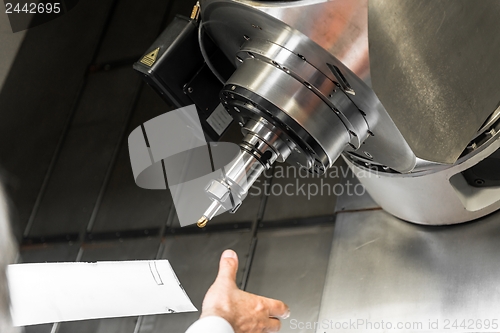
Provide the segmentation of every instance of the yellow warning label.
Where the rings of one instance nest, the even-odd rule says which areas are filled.
[[[154,64],[157,58],[160,48],[158,48],[153,51],[149,53],[140,60],[140,62],[150,67]]]

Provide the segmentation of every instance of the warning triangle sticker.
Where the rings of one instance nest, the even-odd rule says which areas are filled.
[[[142,58],[140,62],[150,67],[154,64],[157,58],[160,48],[158,48],[153,51],[149,53]]]

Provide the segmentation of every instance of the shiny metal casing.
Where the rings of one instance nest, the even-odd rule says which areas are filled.
[[[363,40],[363,35],[367,30],[360,24],[363,10],[354,15],[358,24],[351,25],[339,9],[345,6],[349,7],[345,1],[322,2],[312,1],[282,2],[262,2],[219,0],[206,0],[201,2],[203,27],[221,49],[228,59],[238,66],[245,61],[240,55],[243,48],[249,47],[249,41],[267,41],[287,51],[303,61],[304,66],[311,66],[317,73],[332,81],[347,96],[335,102],[346,105],[341,100],[352,102],[358,110],[337,110],[347,119],[364,118],[366,131],[357,132],[345,126],[351,144],[344,150],[352,152],[359,149],[357,153],[371,158],[375,162],[392,168],[401,172],[408,172],[414,168],[416,161],[415,156],[385,110],[375,94],[368,85],[326,49],[335,50],[342,59],[363,59],[363,57],[348,56],[349,42],[335,44],[335,32],[327,26],[333,24],[343,21],[349,27],[353,27],[357,37],[348,41]],[[302,80],[303,85],[311,90],[322,100],[332,98],[321,91],[321,87]],[[320,20],[303,20],[304,15],[312,15],[321,11]],[[289,24],[294,24],[293,17],[297,18],[296,23],[300,30],[270,15],[285,17]],[[359,70],[356,66],[352,65],[360,76],[369,81],[368,72]],[[267,58],[282,70],[287,66],[272,58]],[[302,110],[311,118],[315,116],[314,109]],[[341,135],[340,132],[326,130],[323,135]],[[329,150],[325,142],[318,142],[328,156]],[[330,154],[328,163],[323,166],[328,167],[337,156]],[[268,49],[264,48],[259,54],[265,57]],[[300,77],[300,72],[295,72],[291,76],[295,78]],[[363,47],[353,47],[363,54]],[[353,121],[354,128],[362,123]],[[366,8],[366,2],[360,2],[362,8]],[[318,30],[320,25],[324,25],[323,30]],[[284,105],[275,105],[282,110]],[[239,87],[236,83],[230,79],[231,83]],[[325,47],[314,41],[322,42]],[[290,96],[295,91],[289,91]],[[337,146],[334,151],[339,152]],[[334,35],[327,36],[328,32]]]
[[[369,29],[371,76],[373,88],[412,149],[419,158],[449,164],[455,163],[468,143],[486,120],[500,104],[500,6],[500,2],[495,0],[474,1],[460,0],[414,0],[410,1],[372,0],[369,4]]]

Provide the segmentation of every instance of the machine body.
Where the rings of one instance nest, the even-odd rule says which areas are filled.
[[[472,54],[464,44],[454,51],[464,54],[444,69],[441,64],[447,60],[436,56],[436,63],[426,63],[426,68],[409,66],[407,61],[424,62],[412,53],[413,44],[420,43],[422,36],[403,35],[416,32],[416,20],[403,21],[416,9],[412,5],[383,1],[265,1],[203,0],[195,8],[192,19],[184,22],[185,28],[167,30],[145,55],[159,48],[159,61],[150,65],[138,62],[135,66],[158,91],[184,106],[189,100],[196,104],[211,137],[220,138],[208,124],[212,112],[229,114],[241,127],[243,135],[240,154],[223,172],[222,177],[207,185],[206,192],[213,202],[199,222],[203,226],[222,208],[234,212],[239,208],[253,182],[276,162],[287,162],[321,175],[342,155],[377,203],[395,216],[414,223],[441,225],[469,221],[500,208],[500,189],[479,177],[495,168],[494,157],[486,171],[476,166],[499,149],[499,110],[500,92],[489,86],[499,80],[500,66],[489,53],[481,60],[489,64],[490,73],[473,73],[462,64],[471,65]],[[439,3],[420,1],[419,15],[428,18],[426,24],[432,27],[440,17],[428,13],[445,6],[453,16],[442,22],[443,34],[449,34],[448,27],[458,24],[470,5],[465,1],[443,1]],[[188,40],[194,61],[185,64],[183,81],[168,83],[173,73],[162,69],[176,59],[177,42]],[[481,74],[484,81],[466,93],[484,96],[480,104],[464,107],[470,111],[457,110],[456,100],[465,94],[459,83],[463,76],[474,82]],[[467,13],[469,21],[486,20],[483,25],[495,24],[495,15],[485,15],[486,10],[499,14],[500,8],[495,2],[487,2]],[[482,48],[500,45],[499,37],[488,33],[471,47]],[[413,95],[398,93],[394,84],[407,84]],[[192,98],[194,81],[203,92],[198,98]],[[431,73],[428,86],[422,86],[422,73]],[[397,13],[400,26],[390,25]],[[439,82],[439,91],[428,92]],[[420,113],[422,117],[418,125],[414,119]],[[383,75],[396,80],[384,82]],[[426,137],[437,142],[422,142]],[[429,128],[439,133],[429,135]],[[472,175],[470,170],[475,167],[477,172]],[[451,40],[452,47],[460,42]],[[393,109],[386,109],[384,101]]]

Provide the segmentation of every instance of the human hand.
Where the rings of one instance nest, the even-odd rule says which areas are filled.
[[[236,333],[279,332],[281,325],[279,318],[285,319],[289,317],[290,312],[287,306],[283,302],[276,300],[263,297],[246,292],[239,289],[236,284],[236,275],[238,268],[238,258],[236,253],[231,250],[226,250],[221,256],[218,275],[215,281],[209,289],[203,301],[201,318],[209,316],[218,316],[223,318],[229,322]]]

